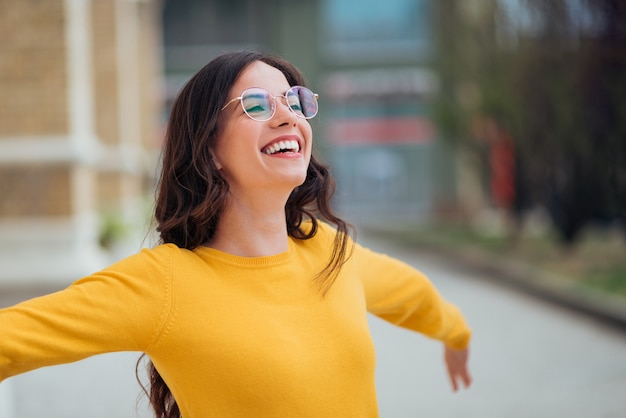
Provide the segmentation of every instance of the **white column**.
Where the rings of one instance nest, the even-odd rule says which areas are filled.
[[[118,88],[119,142],[117,152],[117,161],[121,163],[121,170],[138,176],[142,175],[143,167],[141,138],[142,134],[141,118],[140,71],[138,57],[141,53],[140,49],[139,6],[138,2],[126,0],[116,0],[115,5],[116,35]],[[139,183],[124,181],[121,186],[122,190],[121,202],[124,220],[132,224],[138,223],[142,217],[141,191]]]
[[[99,219],[96,209],[96,191],[97,181],[95,170],[101,151],[95,132],[94,114],[92,41],[91,36],[91,0],[64,0],[66,18],[67,71],[69,118],[69,137],[70,145],[77,159],[72,170],[72,217],[71,226],[73,233],[71,250],[74,260],[80,260],[81,268],[85,268],[85,274],[96,268],[101,268],[104,261],[97,243],[99,227]]]
[[[96,155],[95,148],[97,143],[94,133],[94,122],[92,77],[91,34],[90,27],[91,23],[90,6],[90,0],[64,0],[66,17],[65,24],[66,36],[67,58],[66,64],[67,68],[69,129],[70,142],[80,158],[90,160]]]

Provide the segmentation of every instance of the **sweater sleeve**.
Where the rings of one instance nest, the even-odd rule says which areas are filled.
[[[0,310],[0,381],[8,377],[41,367],[76,361],[92,355],[117,351],[144,351],[157,338],[169,312],[171,300],[172,251],[168,251],[165,245],[152,250],[144,250],[113,265],[78,281],[61,291],[26,301],[11,307]]]
[[[402,327],[419,332],[429,337],[442,341],[451,348],[460,349],[466,348],[469,344],[471,332],[458,308],[444,299],[426,276],[414,268],[403,262],[383,254],[376,253],[357,244],[354,249],[352,261],[363,283],[367,305],[369,312],[387,321]]]

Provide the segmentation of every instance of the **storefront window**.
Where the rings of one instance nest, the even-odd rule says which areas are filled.
[[[431,30],[429,24],[430,0],[392,0],[388,1],[372,0],[322,0],[323,39],[322,46],[323,54],[337,63],[355,63],[378,61],[396,61],[416,60],[430,55],[431,45]]]

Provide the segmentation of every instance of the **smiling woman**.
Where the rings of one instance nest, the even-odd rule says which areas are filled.
[[[279,57],[255,52],[235,52],[216,57],[184,86],[173,106],[167,131],[155,211],[156,226],[162,243],[82,279],[63,291],[0,310],[0,380],[35,368],[78,360],[96,354],[115,351],[139,351],[148,355],[150,383],[148,394],[157,418],[260,417],[378,417],[374,373],[375,358],[366,312],[443,342],[447,367],[453,389],[472,383],[467,367],[470,331],[458,309],[443,299],[425,275],[402,262],[372,251],[352,241],[347,223],[335,215],[330,204],[335,185],[327,167],[313,155],[313,133],[308,120],[317,114],[317,96],[306,87],[302,74],[292,65]]]

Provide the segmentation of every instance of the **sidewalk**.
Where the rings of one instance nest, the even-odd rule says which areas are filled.
[[[445,259],[449,263],[453,263],[462,268],[469,268],[492,281],[498,282],[543,299],[586,314],[592,317],[622,329],[626,332],[626,298],[591,288],[583,288],[574,282],[561,275],[546,271],[534,265],[506,256],[497,256],[477,246],[458,246],[448,245],[443,241],[435,241],[424,238],[407,237],[407,230],[401,231],[379,227],[373,228],[360,228],[368,233],[388,238],[401,240],[403,245],[407,245],[431,256]]]

